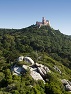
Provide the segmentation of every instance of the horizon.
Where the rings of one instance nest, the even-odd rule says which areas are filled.
[[[48,19],[50,22],[51,27],[57,30],[59,29],[61,33],[68,35],[71,35],[71,25],[70,27],[71,22],[70,19],[71,15],[70,11],[71,7],[71,1],[69,0],[47,0],[43,1],[43,0],[42,1],[38,0],[40,1],[35,0],[37,1],[29,0],[31,1],[25,0],[15,0],[17,1],[13,0],[12,1],[10,0],[0,0],[0,9],[1,13],[0,18],[0,28],[11,29],[20,29],[31,26],[31,25],[36,24],[36,20],[37,21],[41,22],[42,21],[42,17],[45,17],[47,21]]]

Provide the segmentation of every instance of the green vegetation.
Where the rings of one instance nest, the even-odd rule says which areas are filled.
[[[48,26],[44,26],[40,28],[39,28],[34,25],[31,26],[26,28],[20,29],[0,29],[0,94],[70,94],[70,92],[64,90],[64,87],[62,83],[61,84],[61,79],[67,79],[71,81],[71,36],[68,36],[61,33],[60,32],[59,30],[55,30],[52,28]],[[11,65],[12,67],[15,63],[16,64],[20,66],[21,66],[24,64],[26,64],[27,63],[23,61],[21,62],[17,62],[17,58],[22,55],[25,56],[29,56],[36,62],[46,65],[51,71],[51,73],[47,73],[46,78],[47,79],[45,84],[44,85],[43,81],[34,81],[32,77],[30,75],[28,71],[23,75],[18,76],[16,75],[12,75],[11,70]],[[54,65],[58,67],[61,71],[62,72],[61,74],[57,71],[54,69]]]

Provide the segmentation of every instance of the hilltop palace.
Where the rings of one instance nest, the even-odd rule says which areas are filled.
[[[42,22],[38,22],[37,20],[36,25],[40,27],[43,26],[50,26],[50,24],[49,20],[46,20],[43,16],[42,18]]]

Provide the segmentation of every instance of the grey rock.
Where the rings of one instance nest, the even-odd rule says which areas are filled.
[[[20,56],[18,59],[18,61],[23,61],[24,57],[25,56]]]
[[[37,69],[39,73],[43,76],[44,76],[48,73],[46,72],[51,72],[48,67],[45,66],[41,64],[36,63]]]
[[[54,69],[57,71],[61,74],[62,73],[60,69],[56,66],[54,66]]]
[[[32,64],[33,66],[34,62],[30,57],[24,57],[24,61],[26,61],[28,63]]]
[[[67,84],[66,86],[65,84],[65,88],[67,91],[71,91],[71,85]]]
[[[63,79],[61,81],[64,85],[68,85],[69,84],[68,81],[69,80]]]

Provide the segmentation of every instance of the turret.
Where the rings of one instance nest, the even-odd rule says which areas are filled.
[[[42,19],[42,24],[46,24],[46,20],[43,16]]]

